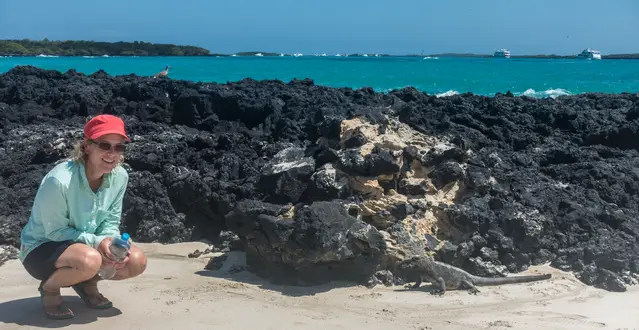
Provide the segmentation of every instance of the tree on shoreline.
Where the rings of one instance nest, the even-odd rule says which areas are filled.
[[[33,55],[80,56],[101,56],[105,55],[114,56],[205,56],[210,55],[210,51],[201,47],[191,46],[184,46],[169,44],[157,44],[146,42],[137,41],[133,42],[107,42],[85,41],[50,41],[46,38],[42,41],[26,39],[18,40],[0,40],[0,55]]]

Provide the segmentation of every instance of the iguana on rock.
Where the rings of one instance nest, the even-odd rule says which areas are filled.
[[[422,280],[426,280],[439,288],[432,293],[437,293],[443,295],[447,289],[468,289],[469,293],[476,294],[480,291],[474,286],[486,286],[537,281],[551,278],[552,274],[490,278],[475,276],[461,269],[445,263],[436,261],[432,257],[426,256],[415,256],[402,262],[398,265],[401,272],[410,278],[416,278],[415,284],[409,287],[416,289],[421,285]]]

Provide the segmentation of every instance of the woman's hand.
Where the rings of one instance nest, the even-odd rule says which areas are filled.
[[[115,261],[115,258],[108,248],[110,243],[111,243],[112,239],[111,237],[107,237],[99,244],[98,251],[103,255],[102,262],[103,265],[114,266],[116,270],[120,269],[125,268],[129,258],[128,254],[122,261],[118,262]]]
[[[115,269],[118,270],[126,267],[126,265],[129,259],[128,254],[122,261],[118,262],[115,263]]]
[[[114,257],[108,248],[112,240],[112,238],[108,237],[102,240],[98,248],[98,252],[100,252],[102,256],[102,265],[111,266],[115,264]]]

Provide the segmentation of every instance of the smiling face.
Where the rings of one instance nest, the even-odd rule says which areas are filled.
[[[94,173],[106,174],[111,172],[118,164],[125,150],[125,138],[118,134],[106,134],[94,140],[87,140],[85,143],[86,165],[92,168]]]

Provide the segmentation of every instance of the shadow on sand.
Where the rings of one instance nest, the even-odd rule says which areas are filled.
[[[79,297],[67,296],[63,295],[63,300],[68,307],[74,312],[75,318],[64,320],[53,320],[45,317],[39,296],[9,301],[0,303],[0,324],[13,324],[30,327],[51,328],[58,328],[81,324],[88,324],[96,321],[100,318],[111,317],[122,314],[118,308],[114,307],[107,310],[95,310],[86,307],[84,303]]]
[[[309,286],[297,285],[275,284],[271,282],[245,270],[235,271],[233,269],[239,266],[241,270],[245,265],[245,257],[244,253],[238,252],[231,252],[225,254],[228,258],[219,270],[207,270],[205,269],[195,272],[195,274],[202,276],[224,279],[233,281],[257,286],[261,289],[275,291],[287,296],[295,297],[306,296],[311,296],[320,293],[327,292],[333,289],[358,286],[360,285],[352,282],[340,281],[335,281],[325,284]]]
[[[327,292],[333,289],[358,286],[358,284],[349,282],[332,282],[325,284],[310,286],[299,286],[274,284],[247,271],[243,271],[236,273],[229,273],[220,271],[208,270],[202,270],[194,273],[198,275],[225,279],[252,285],[255,285],[262,289],[279,292],[284,295],[293,297],[310,296],[320,293]]]
[[[418,288],[410,288],[404,287],[392,290],[395,292],[412,292],[425,293],[423,292],[429,293],[433,295],[439,295],[438,287],[434,285],[430,284],[424,284]]]

